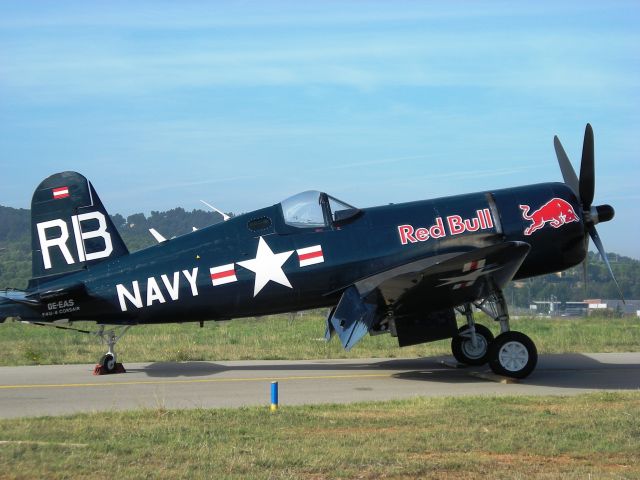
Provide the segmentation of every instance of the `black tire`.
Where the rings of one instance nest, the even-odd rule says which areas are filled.
[[[478,343],[478,348],[474,349],[470,336],[463,335],[469,330],[469,325],[464,325],[458,330],[458,334],[452,338],[451,343],[452,352],[457,361],[463,364],[470,365],[484,365],[488,360],[490,346],[494,339],[492,332],[486,327],[477,323],[475,327]]]
[[[116,361],[113,355],[111,354],[105,354],[101,359],[100,363],[103,368],[107,373],[111,373],[115,371],[116,367]]]
[[[536,347],[532,340],[522,332],[510,331],[501,334],[494,340],[489,349],[489,364],[492,371],[498,375],[520,379],[527,377],[534,369],[537,363],[538,356]]]

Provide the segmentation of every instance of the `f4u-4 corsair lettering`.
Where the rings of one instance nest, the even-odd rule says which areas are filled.
[[[538,355],[533,341],[523,333],[510,331],[508,309],[502,292],[511,281],[565,270],[585,260],[591,235],[607,267],[611,269],[595,225],[613,219],[614,209],[608,205],[592,206],[595,173],[592,129],[586,128],[579,179],[556,137],[555,150],[566,183],[550,182],[414,202],[360,209],[318,191],[302,192],[283,201],[177,237],[143,251],[130,253],[88,179],[75,172],[62,172],[48,177],[37,187],[32,199],[33,273],[27,290],[0,291],[0,321],[12,316],[41,325],[84,320],[102,324],[96,332],[109,347],[98,368],[107,374],[118,370],[114,346],[121,335],[116,330],[141,323],[221,320],[331,307],[325,330],[326,339],[337,336],[345,349],[350,349],[367,334],[393,333],[401,347],[450,338],[454,357],[465,365],[489,365],[496,374],[523,379],[534,370]],[[480,309],[500,324],[500,334],[494,338],[490,330],[474,321],[473,308]],[[207,263],[192,263],[191,252],[206,252]],[[455,311],[465,314],[467,323],[458,328]],[[108,331],[104,324],[116,325]]]
[[[476,216],[469,219],[465,219],[459,215],[451,215],[446,217],[446,223],[447,229],[445,229],[444,223],[442,217],[435,218],[435,224],[429,227],[423,227],[415,228],[411,225],[401,225],[397,227],[401,244],[423,242],[432,239],[437,239],[442,238],[448,235],[454,236],[468,232],[476,232],[482,230],[490,229],[494,227],[493,220],[489,209],[476,210]]]

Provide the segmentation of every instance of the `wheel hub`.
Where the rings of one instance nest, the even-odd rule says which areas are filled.
[[[476,346],[474,347],[471,337],[463,342],[462,347],[464,353],[467,357],[475,359],[483,356],[487,351],[487,347],[488,347],[486,339],[481,335],[476,334]]]
[[[102,364],[109,372],[115,370],[116,364],[116,359],[114,354],[109,353],[104,356]]]
[[[529,355],[527,349],[521,342],[511,341],[504,344],[499,350],[498,357],[500,363],[507,371],[515,372],[524,369],[529,359]]]

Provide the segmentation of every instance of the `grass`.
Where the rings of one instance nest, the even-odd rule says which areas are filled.
[[[292,322],[290,315],[284,315],[236,320],[228,322],[207,322],[202,329],[194,323],[136,326],[132,328],[117,346],[118,355],[125,362],[266,359],[323,359],[327,358],[410,357],[450,354],[450,341],[446,340],[399,349],[395,338],[385,335],[366,337],[351,352],[344,352],[337,338],[328,343],[324,342],[324,316],[317,311],[296,317]],[[511,320],[512,329],[522,331],[532,337],[541,353],[591,352],[640,351],[640,318],[615,319],[587,318],[557,319],[532,318]],[[95,337],[73,332],[65,332],[54,328],[33,326],[10,321],[0,325],[0,366],[18,365],[94,363],[107,348],[96,341]],[[499,326],[485,317],[479,315],[477,320],[488,326],[497,334]],[[91,324],[76,323],[77,328],[96,328]]]
[[[198,410],[150,410],[85,414],[71,416],[0,420],[0,469],[0,479],[34,478],[61,479],[112,477],[117,478],[315,479],[336,478],[352,479],[467,478],[640,478],[640,392],[591,394],[574,397],[513,397],[421,398],[399,401],[337,405],[285,407],[273,415],[265,408]]]

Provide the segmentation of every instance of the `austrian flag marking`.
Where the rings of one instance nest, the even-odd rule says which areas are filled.
[[[486,263],[485,259],[469,262],[464,264],[462,271],[465,272],[473,272],[477,270],[482,270]],[[452,288],[455,290],[462,288],[469,287],[474,284],[476,279],[472,280],[455,284]]]
[[[481,260],[469,262],[464,264],[463,268],[463,272],[473,271],[482,268],[484,268],[486,261],[485,259],[481,259]]]
[[[213,286],[221,285],[229,283],[236,282],[237,280],[234,264],[233,264],[222,265],[224,266],[214,267],[210,268],[210,274]]]
[[[55,188],[52,190],[53,198],[56,199],[60,199],[69,197],[69,191],[68,187],[63,187]]]
[[[314,246],[308,247],[296,250],[299,259],[299,263],[300,267],[303,267],[316,264],[323,263],[324,259],[321,245],[316,245]]]

